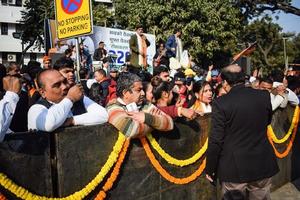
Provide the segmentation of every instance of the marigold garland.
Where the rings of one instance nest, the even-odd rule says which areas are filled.
[[[95,199],[96,200],[101,200],[105,199],[106,195],[106,192],[112,188],[113,184],[117,178],[119,174],[120,168],[123,162],[127,152],[128,148],[130,144],[130,140],[128,139],[127,139],[124,144],[124,145],[120,154],[113,170],[110,176],[107,180],[102,189],[98,194]]]
[[[273,135],[269,132],[269,128],[267,132],[269,142],[270,142],[274,150],[275,154],[278,158],[282,158],[286,157],[289,153],[293,145],[293,141],[294,142],[297,131],[297,128],[295,128],[294,128],[292,136],[290,141],[289,142],[285,151],[281,153],[277,151],[277,150],[274,144],[273,139],[274,141]],[[294,127],[297,127],[298,126],[299,118],[298,116],[296,123],[296,126]]]
[[[193,181],[202,174],[203,170],[205,169],[206,163],[206,159],[204,159],[202,163],[199,167],[194,173],[187,177],[183,178],[177,178],[169,174],[159,163],[156,159],[151,150],[146,138],[140,138],[140,140],[147,155],[150,161],[154,167],[161,175],[163,177],[170,182],[177,184],[185,184],[189,183]]]
[[[93,191],[96,187],[104,178],[110,170],[114,164],[116,162],[120,152],[126,139],[124,135],[120,132],[119,133],[118,139],[113,148],[113,150],[110,154],[107,161],[106,162],[94,179],[89,183],[81,190],[74,193],[66,197],[62,198],[49,198],[47,197],[34,194],[22,187],[17,185],[4,174],[0,172],[0,185],[2,186],[13,194],[19,198],[27,200],[37,199],[44,200],[67,200],[82,199],[86,197],[89,193]]]
[[[272,138],[273,141],[278,144],[281,144],[287,141],[290,136],[293,132],[294,129],[297,129],[298,124],[297,121],[299,121],[299,106],[296,106],[293,116],[292,121],[290,127],[288,131],[282,139],[278,139],[275,134],[271,125],[268,126],[268,132]]]
[[[157,151],[159,155],[163,158],[170,164],[182,167],[185,166],[189,165],[194,163],[201,158],[206,151],[208,146],[208,138],[207,138],[205,143],[201,149],[194,155],[190,158],[184,160],[180,160],[173,157],[167,153],[163,150],[155,139],[151,134],[147,134],[146,136],[150,143],[154,150],[155,149]]]

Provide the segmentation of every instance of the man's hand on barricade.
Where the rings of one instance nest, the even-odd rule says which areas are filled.
[[[144,123],[145,121],[145,113],[143,112],[127,112],[130,117],[134,120],[140,123]]]
[[[62,126],[65,127],[73,126],[74,124],[74,120],[72,116],[71,118],[67,118]]]
[[[21,90],[21,83],[19,78],[12,76],[7,76],[3,78],[3,87],[5,91],[9,91],[13,92],[17,94],[19,94]]]
[[[67,98],[69,98],[72,102],[76,102],[80,100],[83,96],[83,89],[82,85],[78,84],[73,86],[69,89],[67,96]]]

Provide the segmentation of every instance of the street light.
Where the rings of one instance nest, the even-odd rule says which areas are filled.
[[[290,35],[286,35],[284,38],[284,36],[282,37],[283,41],[284,49],[284,56],[285,70],[289,69],[288,68],[288,59],[286,53],[286,40],[289,39],[289,38],[294,36],[294,34],[288,34]]]

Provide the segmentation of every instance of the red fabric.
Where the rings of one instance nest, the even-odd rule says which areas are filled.
[[[117,84],[115,80],[111,79],[111,80],[110,84],[108,88],[109,92],[107,97],[106,104],[110,101],[117,98],[116,92],[117,86]]]
[[[174,105],[170,106],[162,106],[164,107],[157,106],[158,108],[166,114],[173,118],[178,117],[178,110],[176,106]]]

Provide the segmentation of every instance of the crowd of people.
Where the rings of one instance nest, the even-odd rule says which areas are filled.
[[[170,66],[172,59],[179,58],[182,51],[180,36],[180,30],[176,30],[166,43],[161,42],[153,60],[154,70],[152,75],[144,69],[145,64],[146,49],[149,43],[144,35],[141,27],[137,27],[137,34],[132,36],[129,46],[133,46],[131,61],[135,62],[127,64],[121,70],[110,64],[103,42],[99,42],[99,49],[95,50],[94,58],[102,61],[103,67],[91,71],[83,62],[79,72],[80,79],[75,77],[74,62],[71,49],[67,49],[64,56],[52,63],[50,56],[45,56],[42,64],[36,61],[30,61],[27,66],[20,67],[17,63],[11,62],[8,66],[0,65],[1,84],[0,89],[0,109],[1,113],[0,124],[0,140],[2,141],[6,134],[13,132],[42,131],[51,132],[60,127],[67,127],[77,125],[91,125],[109,122],[129,138],[141,137],[153,129],[164,131],[171,131],[174,126],[173,119],[180,118],[191,120],[212,112],[212,126],[208,154],[207,172],[209,180],[213,182],[217,175],[224,181],[225,192],[235,187],[230,182],[249,182],[259,179],[268,178],[275,174],[278,170],[273,158],[264,133],[269,122],[272,112],[279,108],[284,108],[289,104],[296,106],[299,102],[300,89],[299,76],[291,69],[287,71],[275,70],[268,75],[260,76],[255,70],[251,76],[244,74],[239,66],[231,65],[222,71],[211,66],[206,70],[192,63],[187,67],[174,68]],[[232,159],[230,152],[238,146],[234,141],[238,140],[237,134],[246,138],[254,132],[258,134],[260,141],[245,140],[246,144],[238,147],[239,152],[243,152],[247,144],[256,144],[263,152],[267,151],[264,157],[259,157],[261,162],[251,169],[247,166],[241,164],[245,158],[253,158],[253,162],[257,163],[256,154],[246,154],[236,155],[236,168],[243,171],[238,175],[235,168],[225,169],[221,166],[229,166]],[[269,164],[268,172],[259,170],[259,168]],[[253,122],[256,118],[260,122],[253,129]],[[264,186],[269,187],[269,178]],[[247,150],[251,151],[252,146],[248,145]],[[268,156],[268,163],[262,162]],[[221,150],[223,156],[219,162]],[[228,146],[227,138],[231,138]],[[256,175],[250,174],[255,170]],[[239,156],[245,156],[242,160]],[[242,174],[243,178],[238,177]]]

